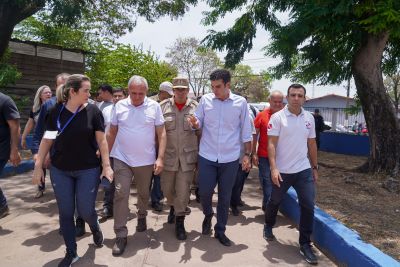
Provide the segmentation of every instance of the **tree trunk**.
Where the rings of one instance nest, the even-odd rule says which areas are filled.
[[[0,2],[0,58],[2,58],[8,46],[13,31],[15,26],[20,22],[26,18],[34,14],[38,11],[43,8],[45,4],[45,0],[27,1],[4,0]]]
[[[353,60],[352,69],[358,95],[361,101],[362,107],[366,121],[369,134],[370,154],[367,165],[369,172],[384,172],[396,176],[400,174],[400,124],[397,117],[389,96],[386,92],[384,87],[381,67],[381,63],[384,49],[388,39],[389,35],[387,32],[377,35],[367,34],[364,41],[355,55]]]

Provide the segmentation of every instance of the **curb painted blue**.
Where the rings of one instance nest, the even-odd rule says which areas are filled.
[[[314,242],[322,251],[330,256],[337,264],[354,267],[368,267],[373,266],[396,267],[400,267],[400,263],[391,257],[381,251],[372,245],[363,241],[360,237],[358,233],[348,228],[316,206],[315,211],[313,238]],[[280,209],[283,214],[292,220],[298,225],[300,216],[299,206],[297,200],[297,195],[294,189],[291,187],[282,202]]]
[[[33,170],[34,166],[34,161],[32,160],[24,160],[16,167],[11,166],[13,165],[7,164],[5,166],[0,176],[0,179],[3,178],[10,176],[27,172]]]

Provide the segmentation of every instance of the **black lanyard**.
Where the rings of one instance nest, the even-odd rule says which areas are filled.
[[[74,114],[70,117],[63,127],[61,128],[60,118],[61,114],[65,107],[64,103],[58,115],[57,120],[57,127],[58,131],[57,136],[59,136],[65,129],[70,123],[72,120],[77,114],[82,106],[82,105],[78,107]]]

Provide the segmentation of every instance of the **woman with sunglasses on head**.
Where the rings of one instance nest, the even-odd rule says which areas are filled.
[[[23,149],[29,149],[27,148],[26,139],[27,135],[30,134],[30,133],[35,126],[37,122],[41,109],[43,103],[44,103],[52,97],[52,92],[49,86],[45,85],[44,85],[40,87],[39,87],[35,94],[33,107],[32,108],[30,112],[29,118],[25,126],[24,131],[21,138],[21,145]],[[38,186],[38,190],[34,198],[38,198],[42,197],[45,189],[45,184],[44,179]],[[45,175],[47,170],[43,169],[44,173],[44,177]]]
[[[46,130],[40,145],[32,180],[34,184],[40,183],[43,178],[42,164],[46,154],[50,151],[52,165],[50,171],[50,175],[57,202],[60,215],[60,225],[66,246],[66,256],[57,266],[69,266],[78,260],[74,220],[75,202],[79,214],[86,221],[90,227],[95,245],[101,247],[104,240],[95,209],[95,201],[101,177],[105,177],[111,182],[113,178],[113,172],[110,166],[108,148],[104,132],[104,120],[101,112],[94,104],[87,104],[90,96],[90,79],[84,75],[74,74],[69,77],[62,89],[64,102],[58,104],[49,112]],[[101,155],[101,160],[95,155],[98,148]],[[102,173],[100,174],[100,166],[102,162]]]

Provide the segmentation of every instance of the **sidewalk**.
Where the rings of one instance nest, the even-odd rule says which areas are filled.
[[[186,219],[185,223],[188,234],[188,239],[182,242],[177,240],[174,235],[174,226],[166,223],[168,211],[167,207],[160,213],[149,210],[147,232],[137,234],[135,230],[137,220],[135,215],[136,191],[132,186],[130,204],[131,212],[128,227],[129,234],[127,247],[122,257],[113,257],[110,252],[114,242],[113,219],[100,223],[105,237],[104,247],[96,248],[93,243],[89,228],[86,226],[87,233],[83,237],[78,239],[78,254],[81,258],[74,266],[163,266],[203,266],[207,264],[222,266],[309,266],[299,253],[298,244],[298,231],[285,217],[279,216],[277,227],[273,230],[278,240],[273,242],[267,242],[262,238],[263,220],[263,213],[260,207],[261,192],[258,188],[258,178],[256,170],[252,170],[242,196],[246,204],[241,215],[237,217],[229,216],[226,234],[235,243],[230,247],[223,247],[214,237],[201,235],[201,226],[203,215],[193,196],[190,205],[192,212]],[[47,189],[44,197],[38,200],[33,198],[36,188],[31,183],[31,172],[0,180],[0,184],[8,200],[8,204],[11,210],[11,214],[0,220],[0,266],[14,267],[37,266],[57,266],[58,262],[63,258],[65,249],[62,237],[58,235],[58,212],[48,175],[46,182]],[[318,253],[319,266],[335,266],[325,255]],[[101,207],[102,192],[100,191],[97,206]],[[217,222],[214,217],[213,223]]]

